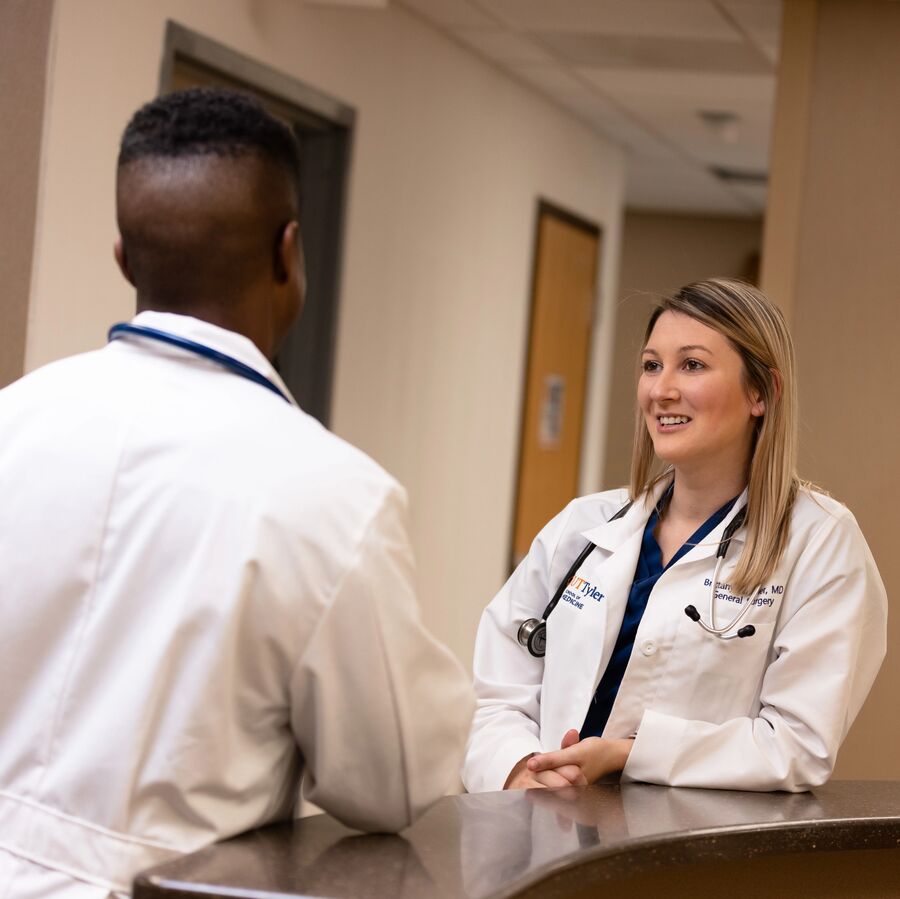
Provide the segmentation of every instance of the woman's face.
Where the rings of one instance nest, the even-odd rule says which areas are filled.
[[[657,320],[642,355],[642,370],[638,386],[638,401],[657,455],[676,469],[719,472],[724,476],[744,472],[749,460],[755,421],[764,411],[763,403],[756,393],[749,394],[743,379],[743,363],[739,354],[722,334],[682,313],[666,311]]]

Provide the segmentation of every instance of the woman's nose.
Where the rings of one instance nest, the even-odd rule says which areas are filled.
[[[677,399],[680,394],[678,388],[677,374],[666,368],[661,371],[653,381],[651,389],[651,398],[658,401]]]

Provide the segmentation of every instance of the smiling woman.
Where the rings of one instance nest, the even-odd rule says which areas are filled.
[[[886,597],[880,577],[855,519],[844,506],[799,480],[796,471],[796,394],[792,340],[779,310],[758,290],[740,282],[715,279],[689,285],[656,307],[646,329],[637,394],[637,417],[630,487],[576,499],[540,532],[528,555],[485,611],[479,628],[474,667],[479,702],[464,769],[469,790],[580,785],[621,770],[622,778],[670,785],[755,790],[804,790],[828,780],[844,737],[868,694],[886,650]]]

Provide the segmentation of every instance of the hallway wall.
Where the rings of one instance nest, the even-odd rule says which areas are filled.
[[[44,109],[45,84],[53,0],[5,0],[0,6],[0,121],[4,123],[3,150],[0,160],[0,315],[0,388],[21,376],[24,370],[28,304],[31,283]]]
[[[900,527],[900,423],[889,398],[899,325],[900,255],[897,250],[900,227],[900,117],[896,114],[900,97],[900,4],[886,0],[798,0],[784,8],[782,66],[793,77],[779,88],[775,124],[771,174],[772,191],[782,199],[768,208],[762,284],[789,314],[797,351],[800,395],[800,474],[825,488],[851,509],[863,530],[886,586],[890,604],[887,657],[873,690],[839,756],[835,776],[845,778],[900,779],[900,727],[895,689],[900,675],[900,620],[896,605],[900,582],[900,559],[895,548]]]

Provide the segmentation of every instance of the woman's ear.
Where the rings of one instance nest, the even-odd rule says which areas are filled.
[[[760,393],[754,389],[750,391],[751,405],[751,415],[755,417],[763,417],[766,411],[766,406],[765,401]],[[775,369],[770,369],[774,398],[774,402],[777,404],[782,394],[783,386],[783,379],[780,372]]]

